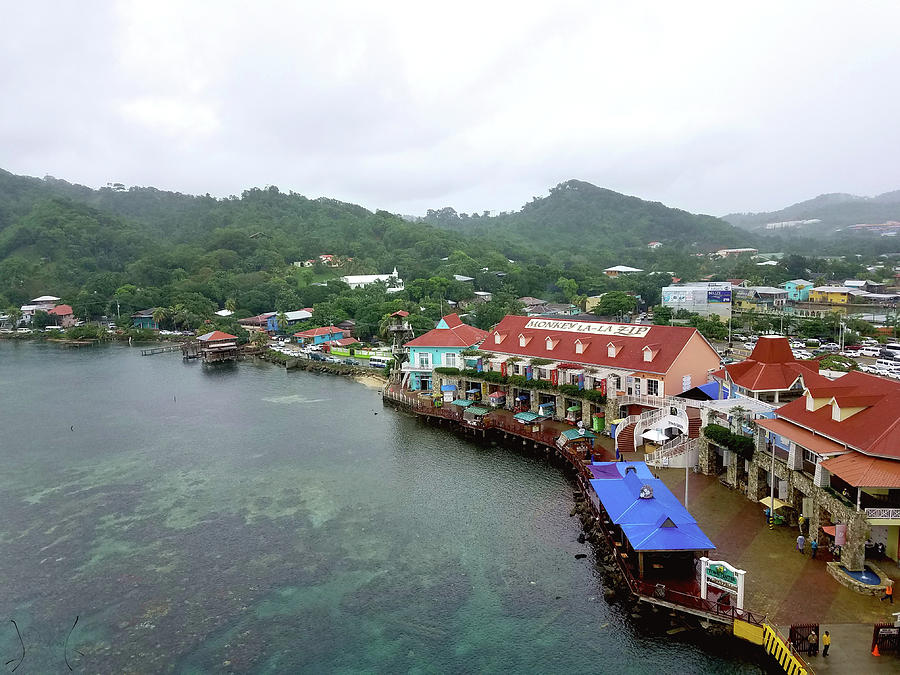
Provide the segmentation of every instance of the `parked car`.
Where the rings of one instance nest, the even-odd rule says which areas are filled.
[[[866,346],[861,349],[857,352],[859,356],[863,356],[873,358],[879,358],[881,350],[877,347],[870,346]]]

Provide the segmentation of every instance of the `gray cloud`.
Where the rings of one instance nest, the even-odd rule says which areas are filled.
[[[449,204],[463,211],[516,208],[561,180],[575,178],[706,214],[771,209],[830,190],[870,194],[900,188],[900,176],[894,166],[900,140],[896,122],[898,47],[893,34],[900,12],[895,3],[757,3],[743,8],[711,3],[625,7],[620,3],[459,3],[439,8],[420,3],[378,5],[359,3],[129,3],[27,4],[10,13],[0,30],[0,166],[16,172],[59,177],[96,186],[112,180],[195,193],[234,194],[249,186],[273,184],[311,196],[323,195],[410,214]]]

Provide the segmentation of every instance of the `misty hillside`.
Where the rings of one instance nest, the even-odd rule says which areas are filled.
[[[552,188],[548,196],[534,199],[516,212],[492,216],[458,213],[452,208],[429,210],[423,221],[459,232],[478,234],[545,247],[559,246],[616,249],[645,247],[651,241],[694,245],[701,250],[714,250],[718,248],[750,245],[756,238],[720,219],[711,216],[694,214],[598,187],[584,181],[570,180]]]
[[[802,220],[818,220],[822,222],[801,224],[787,230],[801,234],[830,234],[841,228],[851,225],[863,223],[879,223],[893,220],[900,221],[900,190],[871,197],[866,197],[842,193],[823,194],[815,198],[792,205],[778,211],[770,212],[735,214],[727,214],[723,219],[736,226],[752,232],[768,233],[773,231],[764,229],[766,224]]]

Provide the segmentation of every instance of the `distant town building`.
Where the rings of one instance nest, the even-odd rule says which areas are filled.
[[[642,272],[645,270],[625,265],[616,265],[603,270],[606,275],[614,278],[623,275],[638,273]]]
[[[746,254],[753,255],[759,253],[758,249],[752,248],[733,248],[729,249],[720,249],[715,252],[715,255],[721,258]]]
[[[66,328],[74,326],[76,322],[72,307],[66,304],[58,305],[48,311],[49,315],[56,320],[56,325]]]
[[[157,308],[151,308],[139,311],[131,315],[132,323],[132,327],[153,330],[158,330],[159,327],[157,323],[153,318],[153,315]]]
[[[713,282],[693,282],[681,285],[672,285],[663,287],[661,293],[662,305],[675,311],[684,310],[706,317],[713,316],[719,317],[723,320],[727,320],[731,317],[733,288],[731,282]]]

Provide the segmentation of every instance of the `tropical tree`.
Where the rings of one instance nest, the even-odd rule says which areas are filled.
[[[152,319],[157,326],[157,327],[161,327],[163,322],[169,318],[169,312],[168,308],[162,307],[155,307],[152,314]]]
[[[288,319],[284,311],[281,311],[276,315],[277,327],[278,332],[284,334],[289,331]]]
[[[225,309],[231,312],[235,312],[237,307],[236,299],[232,298],[227,298],[224,305]]]
[[[21,319],[22,315],[21,309],[16,306],[9,306],[5,311],[13,327],[16,327]]]
[[[636,309],[637,303],[637,299],[623,291],[611,291],[604,294],[597,306],[593,308],[592,313],[601,316],[614,316],[621,319],[624,314],[632,312]]]

